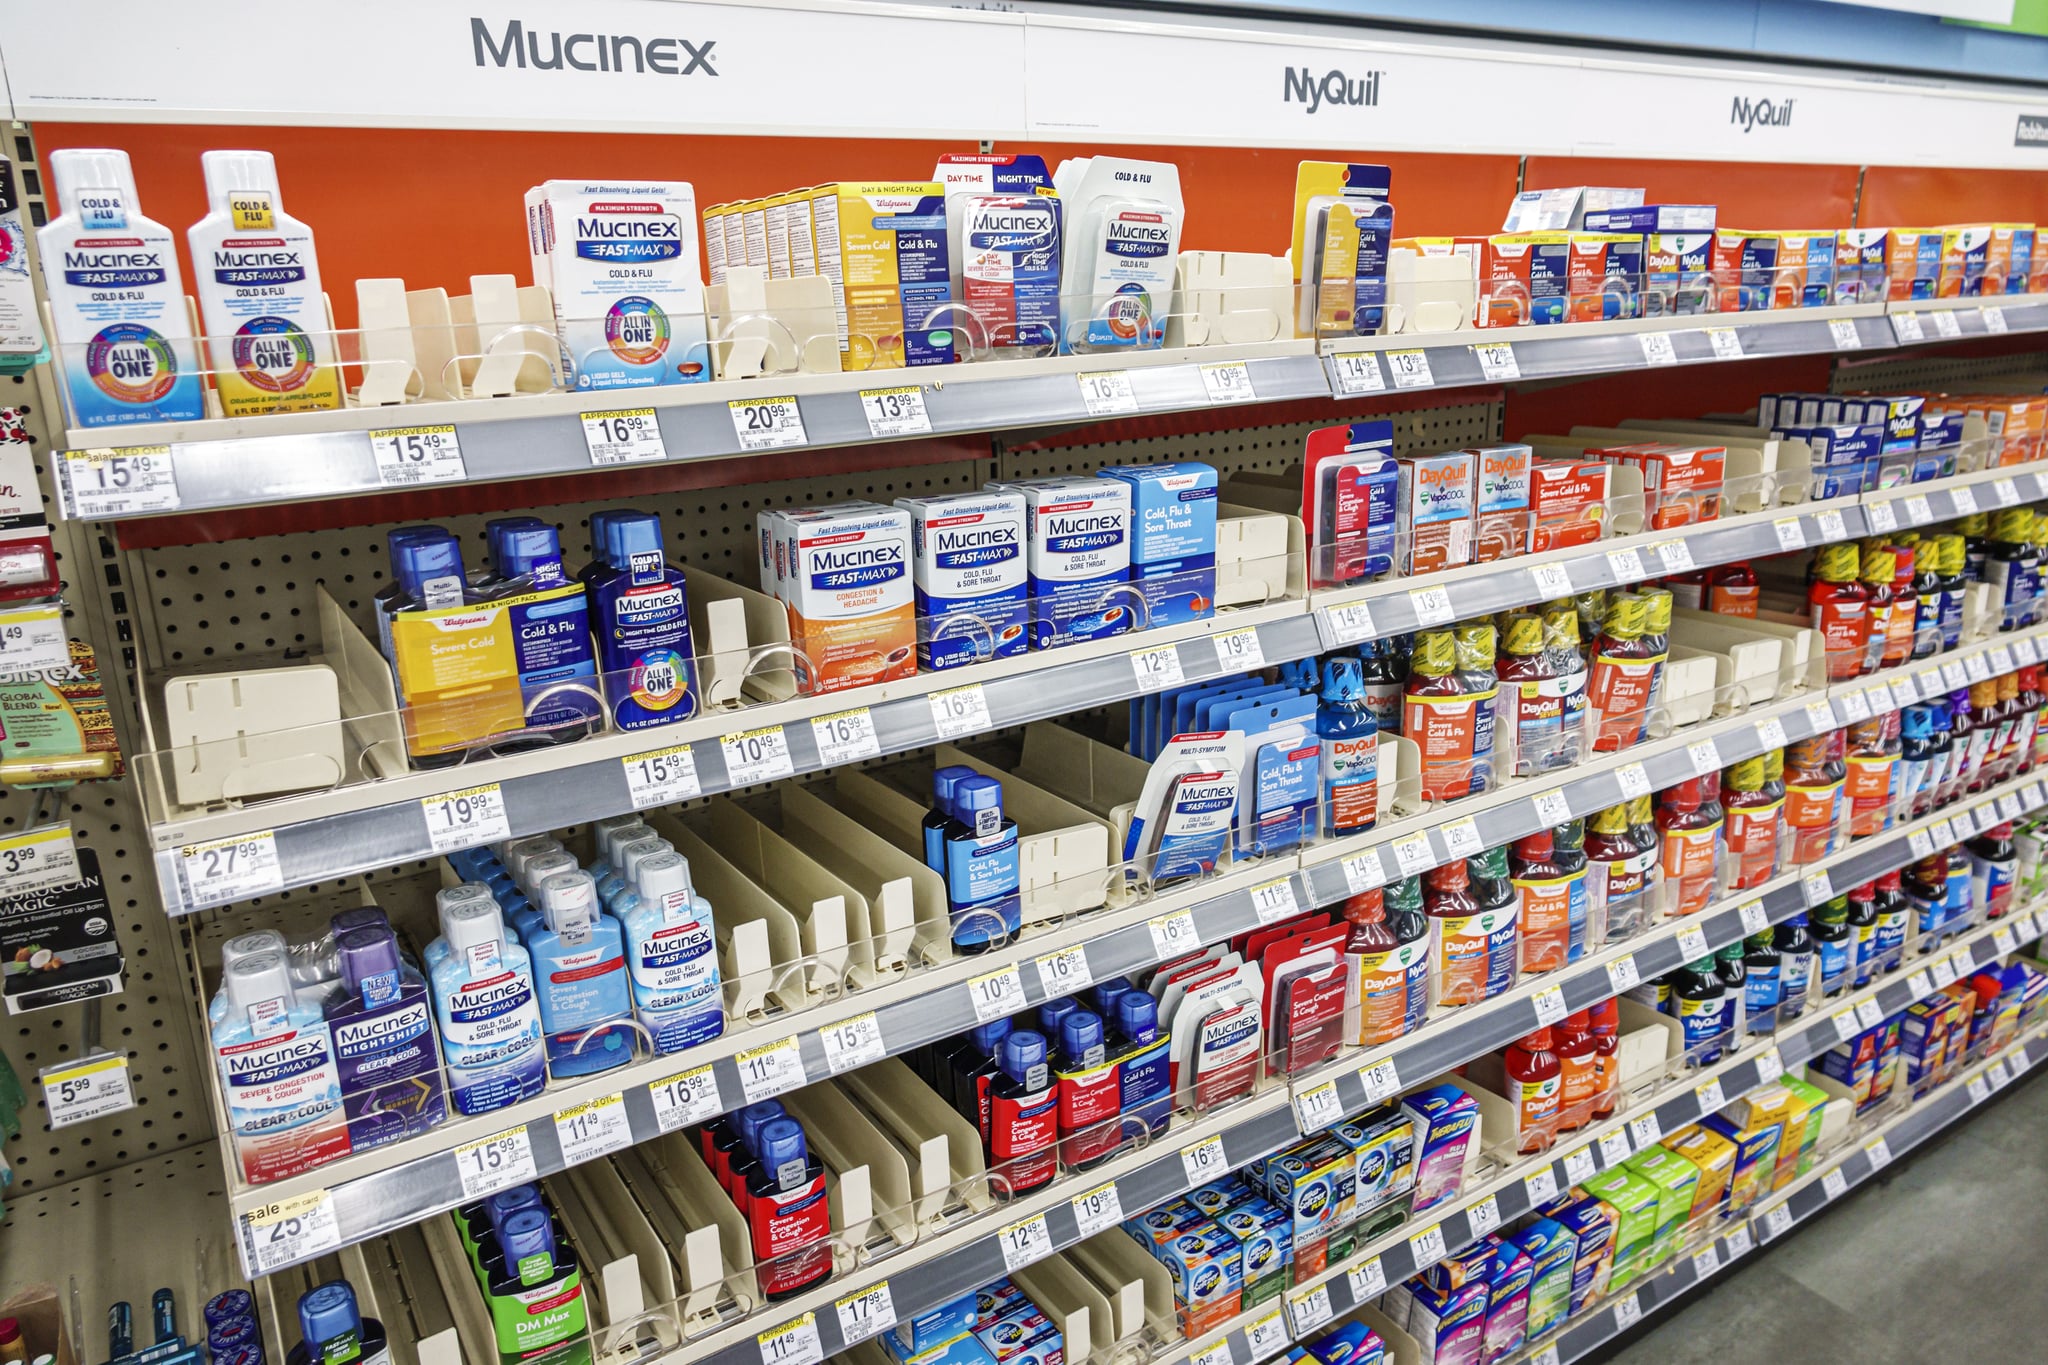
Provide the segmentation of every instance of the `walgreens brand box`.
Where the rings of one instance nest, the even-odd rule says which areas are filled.
[[[1129,485],[1131,499],[1130,578],[1143,597],[1146,628],[1209,618],[1214,615],[1218,472],[1213,467],[1193,461],[1141,466],[1109,466],[1098,473]]]
[[[1759,232],[1725,229],[1715,233],[1713,269],[1720,292],[1719,311],[1750,311],[1819,306],[1832,303],[1836,243],[1833,232]]]
[[[1571,234],[1564,232],[1499,234],[1485,239],[1480,262],[1478,325],[1488,327],[1539,325],[1566,322],[1570,288]]]
[[[1599,460],[1545,458],[1531,461],[1529,495],[1532,553],[1595,543],[1600,539],[1612,474],[1607,464]]]
[[[1663,530],[1717,519],[1725,468],[1726,448],[1647,442],[1606,448],[1595,453],[1608,462],[1631,465],[1642,470],[1648,529]]]
[[[1584,229],[1590,233],[1630,233],[1644,235],[1655,233],[1711,233],[1717,225],[1717,209],[1715,205],[1645,204],[1588,212],[1584,217]]]
[[[1889,283],[1887,297],[1894,302],[1935,298],[1942,259],[1943,235],[1939,229],[1893,228],[1887,232],[1886,252]]]
[[[956,358],[953,332],[942,323],[951,316],[949,238],[943,186],[936,182],[855,182],[824,185],[809,191],[818,270],[831,282],[844,367],[850,370],[911,367],[950,363]]]
[[[1644,268],[1644,237],[1635,233],[1578,233],[1571,236],[1567,285],[1567,320],[1576,322],[1629,319],[1641,315],[1639,300]]]

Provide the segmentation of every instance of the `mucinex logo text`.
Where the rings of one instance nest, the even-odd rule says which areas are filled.
[[[621,34],[571,33],[525,29],[520,19],[508,20],[501,34],[494,36],[485,20],[472,16],[469,21],[475,65],[552,71],[571,70],[620,74],[636,73],[719,76],[710,59],[717,41]]]
[[[1789,98],[1777,102],[1768,98],[1753,100],[1745,96],[1734,96],[1731,110],[1731,125],[1738,126],[1746,133],[1758,128],[1781,128],[1790,126],[1795,100]]]
[[[1283,74],[1283,103],[1304,103],[1308,114],[1317,114],[1324,106],[1378,107],[1382,71],[1375,69],[1356,77],[1340,69],[1333,69],[1319,77],[1306,66],[1286,68]]]

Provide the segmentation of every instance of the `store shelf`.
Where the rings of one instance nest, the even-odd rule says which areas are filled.
[[[1926,343],[2012,333],[2048,331],[2048,298],[2041,295],[2009,295],[1990,298],[1958,298],[1931,300],[1896,301],[1887,304],[1888,345],[1917,346]]]

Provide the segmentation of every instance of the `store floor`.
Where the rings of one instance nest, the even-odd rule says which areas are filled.
[[[1721,1274],[1593,1359],[1606,1365],[1664,1365],[1696,1361],[1724,1365],[1772,1365],[1785,1361],[1854,1361],[1869,1365],[1926,1361],[1930,1320],[1966,1320],[1971,1358],[1990,1361],[2041,1359],[2042,1250],[2048,1239],[2048,1087],[2037,1068],[1982,1109],[1893,1164],[1879,1181],[1863,1186],[1780,1241]]]

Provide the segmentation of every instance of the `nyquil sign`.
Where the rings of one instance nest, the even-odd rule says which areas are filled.
[[[1733,100],[1730,122],[1747,133],[1756,128],[1788,128],[1791,121],[1795,99],[1776,101],[1767,98],[1754,101],[1747,97],[1737,96]]]
[[[1284,70],[1283,102],[1305,104],[1307,113],[1314,114],[1327,106],[1378,107],[1381,70],[1370,70],[1358,78],[1336,68],[1318,77],[1309,67],[1290,67]]]

